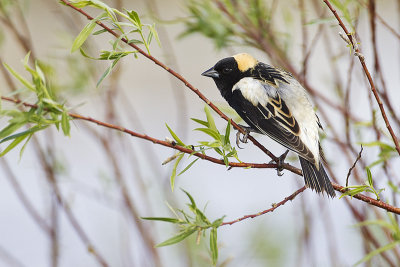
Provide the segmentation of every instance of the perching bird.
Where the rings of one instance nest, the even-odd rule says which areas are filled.
[[[290,73],[258,61],[249,54],[243,53],[219,60],[215,65],[201,75],[213,78],[221,94],[230,105],[251,128],[245,130],[254,131],[268,136],[282,145],[298,154],[306,186],[320,193],[325,193],[331,197],[335,197],[335,193],[322,164],[323,156],[319,140],[319,128],[322,128],[305,89],[300,84]]]

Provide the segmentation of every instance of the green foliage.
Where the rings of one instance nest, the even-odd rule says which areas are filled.
[[[23,108],[19,109],[6,109],[0,108],[0,116],[9,117],[8,124],[0,130],[0,143],[10,142],[6,148],[0,154],[2,157],[23,141],[25,141],[20,153],[21,156],[28,142],[34,133],[45,129],[54,124],[58,130],[61,126],[64,135],[69,136],[70,132],[70,117],[64,105],[57,102],[51,89],[46,80],[45,73],[41,68],[37,62],[35,62],[35,67],[31,68],[28,64],[29,58],[29,52],[24,59],[24,67],[31,75],[31,81],[29,81],[5,63],[3,64],[7,69],[24,87],[20,92],[34,93],[37,99],[35,106],[26,111]],[[28,126],[28,129],[15,133],[24,126]]]
[[[201,236],[205,234],[206,230],[210,229],[209,239],[209,243],[211,254],[211,260],[214,267],[218,260],[217,232],[217,228],[221,225],[225,216],[215,220],[212,222],[205,216],[204,211],[201,211],[197,206],[193,198],[189,193],[182,189],[190,201],[187,205],[191,213],[191,214],[180,209],[176,211],[173,209],[170,210],[175,214],[175,218],[163,217],[142,217],[142,219],[149,220],[166,222],[170,223],[175,224],[180,227],[180,231],[172,237],[158,244],[156,247],[160,247],[165,246],[172,245],[180,242],[192,235],[192,234],[197,233],[197,243],[199,243]]]
[[[185,20],[185,31],[181,33],[180,37],[184,37],[191,34],[196,33],[200,33],[209,38],[213,40],[217,48],[220,48],[228,46],[233,43],[234,43],[234,39],[233,39],[235,31],[234,26],[228,19],[224,17],[212,1],[207,0],[205,1],[199,1],[191,0],[186,2],[187,8],[190,14],[190,19]]]
[[[229,120],[223,135],[220,133],[215,124],[214,119],[209,109],[206,105],[204,109],[206,114],[206,121],[198,119],[192,118],[192,120],[205,127],[193,129],[202,132],[208,135],[213,140],[209,141],[199,141],[199,145],[194,146],[184,144],[174,131],[167,125],[166,126],[174,140],[176,145],[177,145],[193,150],[193,153],[188,156],[191,157],[195,153],[201,153],[205,154],[206,150],[213,150],[220,156],[221,156],[226,166],[229,167],[229,159],[234,158],[240,162],[237,153],[236,149],[231,145],[230,140],[231,123]],[[177,174],[177,169],[185,153],[179,152],[176,159],[170,178],[172,192],[174,189],[176,175],[177,177],[187,171],[199,158],[197,158],[190,162],[182,171]]]
[[[98,81],[97,86],[104,80],[122,57],[132,54],[137,58],[136,51],[124,51],[120,46],[121,40],[124,39],[129,43],[133,43],[137,45],[144,45],[145,48],[148,54],[150,54],[150,44],[154,38],[157,42],[161,46],[157,31],[155,28],[155,24],[146,24],[142,22],[137,12],[132,10],[124,10],[125,13],[110,7],[100,1],[94,0],[83,0],[81,1],[74,1],[72,2],[74,6],[81,8],[89,6],[102,10],[103,12],[87,24],[78,35],[72,45],[71,52],[73,52],[79,49],[83,56],[91,59],[102,60],[110,60],[112,62],[102,75]],[[99,58],[88,56],[82,47],[85,42],[90,35],[99,35],[108,31],[103,29],[93,32],[97,23],[99,22],[111,24],[110,29],[119,34],[118,38],[111,40],[112,47],[112,51],[101,51]],[[118,16],[124,19],[124,21],[119,21]]]
[[[395,147],[396,146],[387,144],[381,141],[372,141],[374,142],[365,143],[361,143],[363,146],[368,147],[377,147],[381,150],[380,151],[378,155],[378,159],[369,165],[368,167],[371,168],[374,166],[381,164],[394,157],[397,156],[397,152]]]
[[[180,38],[195,33],[199,33],[211,39],[217,48],[229,47],[235,44],[244,44],[259,48],[261,47],[246,33],[245,29],[252,29],[253,33],[258,32],[263,34],[266,38],[273,42],[274,41],[269,31],[264,29],[270,25],[270,10],[264,1],[259,0],[245,1],[234,1],[230,0],[218,1],[205,0],[207,1],[191,0],[186,2],[187,9],[190,16],[184,21],[186,30],[181,33]]]
[[[358,13],[355,11],[358,6],[359,8],[359,4],[357,1],[349,0],[330,0],[330,1],[335,7],[338,12],[340,12],[339,16],[346,21],[348,25],[348,27],[349,25],[354,33],[355,28],[354,27],[354,21],[355,19],[354,14]]]
[[[345,189],[349,190],[345,192],[339,197],[341,198],[345,196],[350,196],[352,197],[357,194],[364,192],[369,192],[375,194],[377,200],[380,200],[379,194],[385,189],[382,189],[376,190],[373,185],[373,181],[371,172],[369,167],[366,167],[367,176],[367,180],[364,185],[349,186],[344,188]]]
[[[382,219],[378,220],[371,220],[362,222],[355,225],[356,226],[360,227],[369,226],[376,226],[387,229],[391,234],[392,240],[393,241],[389,243],[372,251],[369,253],[363,258],[356,263],[355,266],[365,262],[369,261],[375,256],[383,252],[388,251],[394,249],[398,246],[400,245],[400,229],[397,221],[392,214],[388,213],[387,214],[389,221],[386,221]]]

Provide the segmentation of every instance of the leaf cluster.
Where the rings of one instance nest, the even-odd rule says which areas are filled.
[[[99,15],[88,23],[81,31],[75,39],[71,48],[71,52],[77,51],[79,49],[82,55],[88,58],[98,60],[110,60],[112,62],[99,79],[97,86],[103,81],[116,65],[120,59],[130,54],[134,54],[137,58],[136,51],[125,51],[120,45],[122,39],[126,39],[127,43],[132,43],[136,45],[144,45],[145,48],[148,54],[150,54],[150,44],[154,38],[157,42],[161,46],[157,31],[155,28],[155,24],[147,24],[142,22],[137,12],[133,10],[125,10],[122,12],[114,8],[110,7],[98,0],[82,0],[80,1],[73,1],[72,3],[75,7],[82,8],[88,6],[96,8],[103,11]],[[98,58],[87,55],[82,46],[91,34],[99,35],[108,31],[103,29],[93,32],[97,23],[101,22],[110,24],[110,29],[120,34],[119,37],[111,41],[112,50],[108,51],[101,51]],[[124,18],[123,22],[118,18]]]
[[[243,42],[248,45],[259,47],[243,28],[250,29],[253,33],[260,32],[266,35],[270,40],[274,36],[269,34],[270,14],[270,10],[264,1],[259,0],[243,1],[221,0],[217,1],[205,0],[207,1],[191,0],[186,2],[187,9],[190,16],[184,22],[185,26],[185,30],[181,33],[180,38],[195,33],[199,33],[211,39],[218,49],[231,46],[233,44],[240,44]]]
[[[372,220],[364,221],[355,225],[356,226],[360,227],[371,226],[378,226],[382,228],[386,228],[391,234],[392,240],[393,241],[389,243],[372,251],[369,253],[363,258],[356,263],[355,266],[360,264],[366,262],[370,261],[373,257],[383,252],[388,251],[394,249],[398,246],[400,245],[400,229],[399,225],[397,221],[392,214],[388,213],[387,212],[388,219],[390,220],[386,221],[382,219],[378,220]]]
[[[26,111],[23,108],[19,109],[4,109],[0,106],[0,116],[9,117],[8,124],[0,130],[0,143],[11,141],[5,149],[0,154],[0,156],[3,156],[25,140],[25,143],[20,152],[21,156],[28,142],[33,134],[54,124],[58,130],[61,128],[65,136],[69,136],[70,132],[70,121],[71,117],[68,115],[68,111],[64,104],[58,103],[50,87],[47,82],[45,73],[36,60],[34,68],[32,68],[28,65],[29,57],[29,52],[25,58],[23,63],[26,70],[31,76],[31,81],[29,81],[4,62],[5,67],[24,87],[19,93],[27,91],[34,94],[37,99],[35,106]],[[27,130],[22,131],[15,133],[24,126],[28,126]]]
[[[225,216],[215,220],[212,222],[205,216],[204,211],[201,211],[197,206],[194,199],[189,193],[182,189],[190,201],[187,205],[189,209],[191,214],[185,211],[180,209],[176,211],[171,207],[169,206],[171,210],[174,214],[176,218],[170,217],[142,217],[142,219],[148,220],[168,222],[169,223],[175,224],[181,228],[181,229],[177,234],[170,238],[156,245],[156,247],[160,247],[165,246],[172,245],[180,242],[192,235],[192,234],[197,233],[197,243],[199,243],[201,236],[205,236],[206,230],[210,229],[209,240],[211,255],[212,264],[215,266],[217,262],[218,258],[217,235],[217,229],[222,223]]]
[[[216,152],[222,159],[227,167],[229,166],[229,162],[230,158],[234,158],[238,161],[241,162],[238,156],[236,148],[231,145],[230,140],[231,125],[231,121],[229,120],[223,135],[217,128],[213,116],[209,108],[206,105],[204,109],[206,116],[206,121],[198,119],[192,118],[192,120],[204,127],[194,129],[194,130],[202,132],[208,135],[212,139],[209,141],[199,141],[199,145],[194,146],[192,145],[185,145],[182,141],[171,128],[167,125],[168,130],[175,141],[177,145],[194,150],[189,156],[190,157],[195,153],[201,153],[205,154],[206,150],[212,150]],[[187,171],[199,158],[195,159],[191,162],[177,175],[177,168],[183,157],[184,157],[185,153],[179,152],[176,157],[176,160],[172,172],[170,182],[171,180],[171,189],[174,189],[175,180],[176,176],[180,175]]]
[[[352,197],[357,194],[364,192],[368,192],[373,193],[376,197],[379,202],[380,198],[379,195],[383,190],[384,192],[384,189],[380,189],[376,190],[373,185],[373,181],[371,172],[369,167],[366,167],[367,177],[367,181],[362,185],[348,186],[343,188],[347,190],[347,191],[343,193],[340,197],[341,198],[345,196],[350,196]]]

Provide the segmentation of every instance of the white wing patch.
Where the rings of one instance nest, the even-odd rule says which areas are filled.
[[[269,88],[270,90],[267,88],[263,86],[263,85],[260,81],[253,78],[244,78],[234,85],[232,90],[240,90],[243,96],[255,106],[259,105],[260,104],[265,107],[266,107],[269,99],[268,97],[272,97],[276,97],[277,93],[275,89],[273,88]],[[267,98],[266,95],[268,96]]]

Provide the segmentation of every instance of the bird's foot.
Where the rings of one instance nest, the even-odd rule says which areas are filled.
[[[245,135],[244,133],[242,138],[241,135],[242,133],[239,131],[237,131],[236,138],[236,144],[238,147],[238,148],[242,149],[239,144],[242,143],[247,143],[248,141],[248,137],[250,132],[254,131],[251,127],[240,125],[239,126],[245,131]]]
[[[270,161],[270,163],[271,163],[275,162],[277,165],[277,174],[278,176],[282,176],[283,175],[282,170],[283,172],[283,164],[286,162],[284,162],[289,151],[288,148],[282,155],[278,157],[276,161],[274,160]]]

